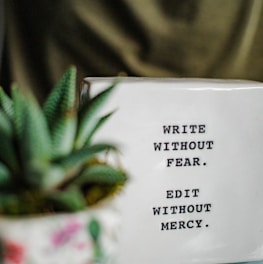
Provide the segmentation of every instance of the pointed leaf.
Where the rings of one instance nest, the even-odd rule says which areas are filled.
[[[65,171],[62,167],[58,166],[55,166],[49,163],[45,171],[45,177],[43,178],[42,187],[43,190],[49,190],[53,189],[63,181],[65,177]]]
[[[50,126],[51,126],[60,118],[61,114],[70,110],[75,107],[76,85],[76,68],[72,65],[65,73],[61,79],[58,83],[54,88],[48,97],[44,105],[43,109],[48,121],[49,125]]]
[[[14,111],[14,116],[13,121],[14,119],[15,136],[19,139],[23,138],[22,137],[22,133],[24,124],[24,122],[26,116],[26,112],[27,104],[25,99],[21,92],[18,90],[17,86],[13,85],[12,88],[12,95]]]
[[[20,142],[21,150],[23,152],[24,162],[28,162],[32,160],[36,160],[40,161],[49,159],[51,151],[51,141],[49,131],[46,120],[38,104],[33,97],[28,97],[27,102],[27,106],[25,110],[26,115],[24,118],[22,133],[23,136]]]
[[[86,146],[90,144],[91,141],[93,136],[94,136],[98,129],[99,130],[103,125],[103,124],[107,122],[107,121],[112,115],[115,111],[109,113],[98,119],[94,119],[94,123],[90,122],[89,127],[89,129],[87,129],[86,140],[84,145]]]
[[[72,149],[76,131],[77,121],[75,106],[76,94],[76,67],[70,67],[63,76],[59,83],[55,87],[53,91],[52,91],[44,105],[43,110],[48,121],[48,124],[51,132],[51,136],[53,144],[53,156],[59,156],[68,154]]]
[[[13,135],[13,129],[12,124],[6,113],[1,109],[0,110],[0,128],[3,132],[5,134],[9,137],[11,138]]]
[[[0,89],[0,105],[1,107],[10,119],[12,119],[14,114],[13,103],[11,98],[6,94],[2,88],[1,86]]]
[[[12,171],[15,171],[18,167],[16,155],[14,146],[13,137],[13,133],[12,126],[11,122],[7,116],[3,111],[4,110],[0,110],[0,133],[1,145],[0,160],[6,164]]]
[[[73,148],[74,142],[77,126],[77,121],[76,117],[72,112],[72,114],[62,117],[53,125],[51,134],[52,138],[52,146],[53,152],[52,150],[53,157],[57,157],[67,155]]]
[[[39,190],[37,191],[45,192],[53,189],[63,181],[65,177],[65,170],[62,168],[58,166],[53,165],[48,162],[43,162],[31,161],[33,162],[29,163],[23,175],[23,179],[25,179],[27,186],[28,189]]]
[[[75,187],[73,187],[62,191],[58,191],[54,193],[48,195],[47,199],[50,206],[56,212],[73,212],[81,210],[85,208],[86,207],[86,203],[85,199],[83,195],[79,189]]]
[[[97,119],[96,115],[100,109],[106,101],[115,87],[116,86],[115,82],[113,85],[101,92],[93,98],[91,100],[87,100],[82,106],[79,112],[79,125],[76,139],[75,146],[78,149],[82,147],[85,143],[87,139],[89,136],[90,128],[90,124],[94,124],[94,119]]]
[[[12,171],[16,171],[18,167],[15,150],[13,144],[13,143],[9,136],[7,136],[1,129],[0,131],[1,144],[0,161],[1,161],[8,166],[8,168],[12,170]]]
[[[73,152],[67,156],[65,157],[59,158],[54,160],[54,163],[58,164],[65,168],[72,169],[79,167],[83,165],[90,159],[95,157],[99,153],[107,151],[111,149],[115,149],[115,147],[111,145],[107,144],[98,144],[90,146],[89,146]]]
[[[91,183],[110,184],[114,184],[121,183],[125,182],[127,178],[126,174],[122,171],[116,169],[107,165],[96,165],[88,167],[78,178],[76,178],[73,182],[74,184],[83,185],[81,184]]]

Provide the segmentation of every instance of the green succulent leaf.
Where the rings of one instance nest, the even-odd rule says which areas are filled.
[[[61,166],[66,169],[72,169],[77,168],[82,166],[92,158],[96,157],[97,154],[107,151],[116,149],[113,145],[107,144],[93,144],[95,145],[85,147],[81,149],[74,151],[68,155],[54,160],[53,162]]]
[[[107,165],[99,164],[100,165],[95,165],[88,167],[84,171],[81,175],[74,180],[73,183],[76,184],[80,185],[89,183],[108,184],[113,184],[122,183],[126,181],[127,177],[126,175],[123,171],[119,170]]]
[[[59,166],[55,166],[49,163],[47,167],[46,165],[45,176],[43,179],[42,185],[42,189],[45,191],[51,190],[53,189],[65,179],[66,174],[65,170],[61,167]]]
[[[75,107],[76,95],[76,68],[72,66],[69,70],[67,70],[46,101],[43,108],[44,113],[48,121],[48,124],[51,132],[51,136],[53,144],[53,155],[56,156],[65,155],[70,152],[73,146],[76,131],[77,121],[76,111]]]
[[[42,109],[34,96],[28,92],[25,94],[14,84],[11,89],[11,97],[9,97],[0,86],[0,137],[1,141],[0,156],[0,214],[19,215],[24,215],[49,212],[73,212],[81,210],[112,194],[126,181],[126,173],[100,162],[101,155],[106,154],[110,150],[117,150],[115,146],[106,143],[92,144],[93,137],[101,126],[110,118],[113,112],[102,116],[99,112],[116,85],[116,82],[94,97],[86,97],[79,111],[76,108],[76,68],[71,66],[49,95]],[[95,222],[91,222],[90,229],[95,242],[99,236],[99,229]]]
[[[17,171],[18,167],[15,151],[12,140],[11,141],[10,137],[3,133],[4,132],[0,130],[1,145],[0,160],[1,161],[7,165],[12,171]]]
[[[48,203],[53,207],[51,208],[57,212],[73,212],[77,211],[82,210],[86,207],[86,203],[85,199],[83,195],[79,189],[75,187],[71,187],[62,191],[59,191],[49,194],[47,198]]]
[[[14,126],[14,133],[17,139],[20,140],[21,140],[23,136],[22,133],[24,125],[24,121],[27,114],[26,112],[27,104],[26,100],[23,94],[21,93],[16,85],[12,85],[12,91],[11,89],[13,102],[14,114],[13,120]]]
[[[78,149],[82,147],[89,138],[90,134],[94,127],[97,123],[97,114],[100,109],[106,101],[112,92],[116,85],[115,83],[106,89],[101,92],[93,98],[83,103],[79,112],[79,123],[75,144],[75,148]]]
[[[61,114],[63,114],[69,110],[70,110],[75,107],[76,88],[75,90],[76,84],[76,68],[73,66],[67,70],[58,83],[54,88],[48,97],[45,103],[44,104],[43,110],[47,118],[49,125],[51,126],[60,118]]]
[[[66,174],[65,170],[61,167],[60,166],[56,166],[47,162],[40,162],[34,161],[36,162],[31,162],[27,168],[26,172],[24,173],[23,177],[27,184],[28,188],[29,188],[43,192],[47,192],[50,190],[55,189],[57,185],[64,181]]]
[[[1,109],[0,110],[0,128],[3,132],[3,133],[7,135],[11,138],[13,135],[13,127],[11,122],[6,113]]]
[[[45,117],[38,104],[33,97],[28,97],[27,101],[27,105],[25,109],[25,115],[23,123],[22,134],[22,139],[20,142],[21,150],[23,150],[23,155],[25,163],[29,163],[31,161],[45,161],[49,159],[51,152],[51,141],[48,126]]]
[[[108,120],[113,114],[116,111],[112,111],[114,112],[109,113],[98,119],[94,119],[93,124],[90,123],[89,127],[89,131],[87,130],[86,140],[84,144],[84,146],[88,146],[90,143],[93,137],[96,133]]]
[[[10,170],[2,163],[0,163],[0,189],[1,191],[7,189],[11,186],[11,179]]]
[[[13,137],[12,124],[11,122],[5,113],[0,108],[0,130],[1,146],[0,157],[0,161],[4,162],[6,165],[14,171],[16,170],[18,166],[16,156],[14,145]]]
[[[2,87],[0,87],[0,105],[2,110],[3,108],[3,110],[10,119],[12,119],[14,115],[13,103],[11,98],[5,93]]]
[[[73,148],[77,125],[77,121],[76,117],[73,112],[71,114],[63,116],[53,125],[51,133],[52,139],[53,157],[57,157],[67,155]]]

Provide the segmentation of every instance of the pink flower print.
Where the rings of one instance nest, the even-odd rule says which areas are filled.
[[[86,250],[88,247],[89,249],[89,247],[88,243],[83,242],[79,242],[75,244],[74,247],[79,250]]]
[[[6,241],[4,245],[4,259],[8,261],[12,264],[23,264],[24,260],[25,251],[24,247],[20,244],[12,241]]]
[[[71,240],[74,235],[81,229],[81,227],[80,223],[73,221],[71,221],[65,226],[53,234],[51,239],[54,246],[62,246]]]

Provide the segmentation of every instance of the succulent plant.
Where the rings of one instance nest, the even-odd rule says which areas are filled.
[[[59,212],[72,212],[81,210],[119,189],[126,180],[127,176],[120,166],[113,166],[101,158],[102,154],[111,151],[116,153],[117,148],[111,144],[103,143],[92,143],[93,136],[100,127],[108,120],[112,113],[99,117],[99,111],[116,86],[116,82],[92,98],[86,98],[83,103],[77,105],[76,76],[76,69],[73,65],[65,73],[62,78],[51,92],[42,107],[31,93],[24,94],[13,84],[9,97],[1,87],[0,94],[0,138],[1,142],[0,153],[0,214],[15,215],[22,215]]]

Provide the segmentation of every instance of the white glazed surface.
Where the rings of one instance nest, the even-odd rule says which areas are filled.
[[[168,79],[155,79],[125,78],[119,85],[113,96],[104,110],[118,109],[112,118],[97,137],[101,140],[110,138],[115,142],[121,142],[123,164],[130,174],[130,183],[118,202],[122,212],[122,231],[118,264],[132,264],[136,263],[153,264],[195,263],[201,264],[224,263],[259,260],[263,258],[263,211],[262,207],[263,193],[262,159],[263,155],[263,87],[262,83],[224,80]],[[200,150],[154,151],[153,142],[198,141],[213,141],[213,148]],[[209,212],[178,214],[153,215],[153,207],[169,207],[177,205],[194,205],[197,204],[212,204]],[[175,125],[180,127],[192,124],[205,125],[205,133],[186,133],[164,134],[163,125]],[[192,221],[188,228],[161,230],[161,223],[197,220],[202,220],[202,228],[192,228]],[[167,167],[167,158],[199,157],[201,166],[175,166]],[[199,189],[198,197],[167,199],[167,190],[186,190]],[[87,79],[91,82],[91,92],[96,93],[110,83],[111,79]]]

